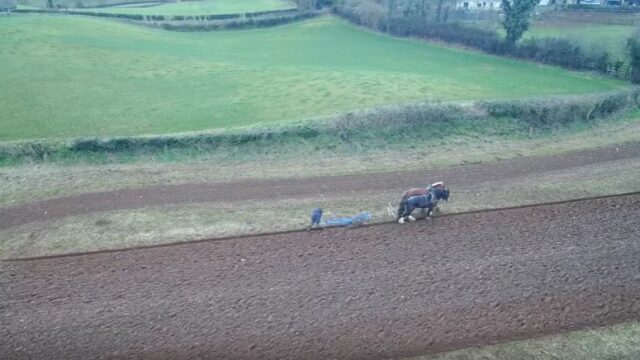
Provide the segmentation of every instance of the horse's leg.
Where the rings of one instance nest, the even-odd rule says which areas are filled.
[[[407,210],[408,220],[412,222],[416,220],[411,214],[415,208],[416,207],[408,207],[408,212]]]
[[[401,224],[405,223],[405,218],[407,214],[406,213],[406,206],[401,213],[399,213],[398,223],[399,222]]]
[[[405,215],[406,207],[402,202],[398,210],[398,223],[403,224],[405,221]]]
[[[405,217],[410,221],[415,221],[415,218],[411,216],[411,212],[415,209],[413,207],[407,204],[405,204],[405,206],[403,210],[399,215],[399,219],[398,222],[402,224],[403,223],[405,222]]]

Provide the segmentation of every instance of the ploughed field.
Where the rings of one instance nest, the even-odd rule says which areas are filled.
[[[0,281],[5,295],[0,298],[0,352],[9,358],[38,359],[104,357],[131,358],[219,358],[268,359],[383,358],[427,353],[640,319],[640,241],[640,194],[449,216],[402,225],[392,223],[350,230],[339,229],[260,236],[117,252],[0,263]]]
[[[196,33],[171,32],[100,19],[56,16],[13,16],[0,19],[2,69],[0,81],[0,141],[46,138],[156,134],[219,129],[263,123],[303,119],[366,107],[428,100],[467,100],[585,93],[624,87],[625,83],[584,74],[410,40],[401,40],[361,30],[333,17],[325,17],[274,28],[239,31]]]
[[[139,3],[108,7],[73,9],[80,11],[91,11],[105,13],[156,15],[198,15],[231,14],[292,9],[296,7],[294,1],[280,0],[203,0],[199,1],[185,1],[169,3]]]

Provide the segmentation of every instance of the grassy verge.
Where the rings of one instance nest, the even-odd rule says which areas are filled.
[[[640,358],[640,323],[631,322],[608,327],[573,332],[540,338],[509,342],[496,345],[470,348],[446,353],[413,357],[404,360],[510,360],[514,359],[527,360],[547,359],[562,360],[587,359],[592,360],[634,360]]]
[[[626,83],[585,74],[411,40],[403,40],[364,31],[334,17],[324,17],[279,27],[256,30],[204,33],[176,33],[99,19],[44,15],[7,17],[0,22],[0,56],[3,60],[0,76],[0,93],[7,94],[0,99],[0,141],[72,138],[90,136],[104,137],[200,131],[305,119],[380,105],[433,100],[471,100],[588,93],[625,88]]]
[[[396,204],[403,189],[391,189],[373,194],[365,190],[335,197],[282,199],[267,202],[209,203],[158,207],[132,210],[97,213],[25,225],[0,232],[0,258],[29,256],[157,244],[207,238],[305,228],[308,223],[310,209],[321,205],[326,211],[325,216],[351,216],[362,211],[371,211],[376,222],[393,220],[386,212],[387,203]],[[453,189],[451,201],[443,206],[443,211],[449,213],[480,209],[513,206],[635,191],[640,190],[640,159],[628,159],[600,164],[542,173],[535,177],[522,177],[476,184]]]
[[[265,149],[247,147],[243,149],[225,148],[212,153],[198,154],[169,152],[128,160],[125,156],[113,160],[108,154],[101,159],[94,159],[88,163],[80,163],[72,161],[67,164],[51,163],[24,163],[19,165],[0,167],[0,180],[4,183],[0,190],[0,206],[8,206],[48,198],[92,192],[171,184],[224,182],[255,179],[305,177],[426,169],[471,163],[486,162],[522,156],[548,155],[631,142],[640,142],[640,112],[621,117],[601,120],[591,123],[575,123],[559,129],[513,135],[478,133],[469,130],[459,135],[442,138],[428,136],[421,140],[401,141],[381,143],[371,140],[373,144],[344,143],[333,148],[328,145],[306,142],[295,144],[296,151]]]

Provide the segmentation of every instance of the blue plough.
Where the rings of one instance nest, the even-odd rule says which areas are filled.
[[[365,223],[370,220],[371,220],[372,216],[369,212],[363,212],[359,214],[352,217],[335,217],[329,218],[321,222],[321,227],[331,227],[352,226],[359,225]]]

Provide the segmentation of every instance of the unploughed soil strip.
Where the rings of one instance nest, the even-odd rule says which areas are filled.
[[[230,183],[209,183],[170,185],[83,194],[0,208],[0,230],[39,221],[43,221],[90,213],[178,204],[295,198],[319,198],[326,195],[337,195],[351,193],[355,191],[373,192],[377,190],[397,189],[401,191],[410,187],[425,186],[428,182],[443,181],[452,187],[529,175],[534,177],[536,173],[589,165],[611,161],[640,157],[640,143],[629,143],[618,146],[573,152],[560,155],[516,158],[493,163],[465,165],[446,168],[415,171],[382,173],[296,179],[278,179],[262,181],[246,181]]]
[[[186,245],[205,242],[211,242],[230,241],[243,239],[260,238],[267,236],[273,236],[300,233],[311,231],[319,231],[326,230],[326,228],[316,228],[311,230],[305,229],[296,229],[272,232],[267,232],[245,235],[237,235],[214,238],[198,239],[197,240],[173,242],[149,245],[134,246],[123,248],[108,249],[92,251],[74,252],[59,254],[41,256],[0,259],[0,261],[28,261],[57,258],[79,256],[104,253],[118,252],[149,249],[152,248],[178,246]],[[504,211],[534,207],[544,207],[593,200],[640,195],[640,191],[636,192],[581,198],[550,202],[496,208],[472,210],[454,213],[449,213],[437,215],[437,218],[467,215],[487,212]],[[397,221],[387,221],[385,222],[376,222],[358,225],[359,228],[372,227],[393,224]],[[352,229],[351,227],[346,229]]]

